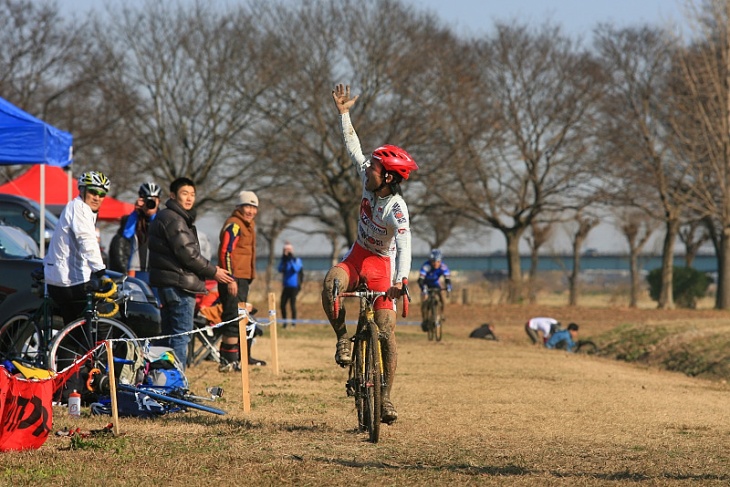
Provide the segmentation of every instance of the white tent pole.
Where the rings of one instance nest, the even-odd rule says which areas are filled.
[[[45,173],[46,165],[41,163],[40,172],[40,236],[39,241],[40,253],[40,257],[44,259],[45,253],[45,202],[46,198],[45,179]]]

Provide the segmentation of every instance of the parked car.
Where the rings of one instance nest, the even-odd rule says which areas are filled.
[[[20,228],[8,225],[0,221],[0,229],[7,236],[0,241],[0,256],[9,256],[7,257],[29,255],[40,256],[39,248],[36,242],[24,231]]]
[[[0,222],[20,228],[33,238],[40,248],[41,243],[40,234],[40,205],[34,200],[20,196],[8,194],[0,193]],[[51,211],[45,210],[45,218],[44,245],[47,247],[54,230],[58,222],[58,218]]]
[[[35,283],[31,275],[35,270],[42,269],[43,263],[36,253],[29,252],[23,244],[18,241],[18,229],[0,224],[0,325],[18,313],[31,313],[40,307],[42,293],[34,287]],[[139,279],[128,277],[116,272],[108,271],[107,273],[117,284],[118,288],[130,296],[125,305],[120,306],[119,315],[114,317],[127,324],[139,337],[154,336],[160,334],[160,312],[158,303],[149,285]],[[63,325],[57,316],[54,320],[54,326]]]

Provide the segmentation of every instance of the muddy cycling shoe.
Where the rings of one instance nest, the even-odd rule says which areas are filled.
[[[382,404],[381,415],[381,422],[389,425],[395,422],[398,418],[398,414],[394,406],[390,400],[384,399]]]
[[[343,337],[338,340],[336,348],[335,360],[337,364],[343,367],[350,364],[351,360],[350,341],[348,337]]]
[[[248,364],[250,365],[259,366],[265,366],[266,364],[266,362],[262,360],[250,357],[248,360]]]
[[[226,359],[221,359],[221,363],[219,364],[218,371],[222,373],[235,372],[241,372],[241,366],[239,361],[234,361],[228,362],[224,360]]]
[[[428,331],[428,327],[426,321],[424,321],[421,323],[421,327],[422,331],[426,332]]]

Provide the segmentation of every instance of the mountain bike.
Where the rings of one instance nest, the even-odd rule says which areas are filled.
[[[336,320],[339,314],[341,298],[350,297],[359,298],[360,302],[359,315],[356,332],[352,337],[351,362],[349,366],[348,379],[346,383],[346,390],[348,397],[354,397],[358,418],[358,431],[368,433],[370,442],[377,443],[379,439],[382,408],[382,390],[385,385],[383,375],[383,362],[379,328],[374,319],[374,313],[373,304],[378,297],[384,296],[388,293],[368,289],[366,284],[362,284],[356,291],[348,292],[340,292],[340,280],[335,280],[333,290],[334,315]],[[407,279],[403,278],[403,303],[402,316],[406,318],[410,299],[407,284]]]
[[[441,341],[442,337],[442,322],[443,318],[441,314],[440,288],[428,288],[427,292],[428,294],[424,306],[425,314],[423,319],[424,323],[423,325],[427,334],[429,341]]]
[[[600,351],[597,346],[593,341],[589,340],[579,340],[576,342],[575,353],[587,354],[590,355],[596,354]]]
[[[127,357],[132,354],[141,355],[136,334],[123,323],[110,317],[117,314],[119,307],[118,301],[125,302],[127,295],[122,291],[116,301],[110,297],[117,293],[117,285],[110,279],[105,279],[102,284],[109,288],[104,291],[89,289],[86,296],[86,309],[83,316],[64,326],[60,325],[53,315],[53,303],[47,293],[43,293],[41,306],[32,314],[25,313],[13,316],[0,327],[0,363],[9,364],[16,362],[26,366],[57,371],[63,370],[105,340],[122,338],[132,340],[113,342],[115,356]],[[93,376],[92,371],[107,371],[107,355],[105,350],[98,349],[67,383],[67,389],[75,389],[82,393],[82,400],[88,401],[90,396],[95,395],[89,379]],[[42,289],[42,275],[34,275],[37,289]],[[124,365],[116,364],[115,370],[118,374]],[[66,399],[69,392],[64,392],[61,398]]]

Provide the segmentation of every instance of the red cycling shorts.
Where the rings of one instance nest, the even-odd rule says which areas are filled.
[[[387,291],[392,286],[391,275],[391,259],[388,257],[374,254],[355,243],[348,254],[343,261],[336,265],[341,268],[347,273],[349,282],[347,291],[353,291],[363,282],[367,283],[368,288],[375,291]],[[388,309],[395,310],[395,301],[381,297],[374,302],[373,309]]]

